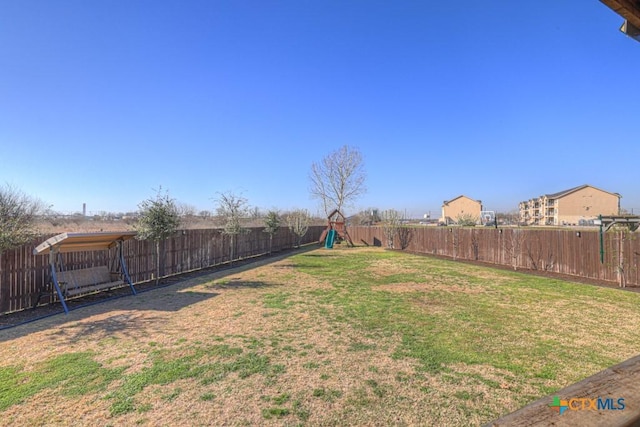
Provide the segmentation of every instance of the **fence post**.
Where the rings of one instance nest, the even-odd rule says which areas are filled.
[[[10,310],[10,300],[9,302],[10,288],[9,277],[7,269],[8,265],[8,251],[3,251],[5,252],[0,252],[0,312],[5,312]]]

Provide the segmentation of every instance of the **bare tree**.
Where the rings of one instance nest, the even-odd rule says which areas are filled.
[[[207,220],[211,218],[212,216],[212,212],[208,210],[201,210],[198,214],[202,219]]]
[[[635,238],[633,234],[627,226],[614,226],[612,230],[607,234],[611,234],[611,240],[613,247],[613,260],[615,264],[615,269],[618,280],[619,287],[627,287],[627,270],[631,269],[627,259],[625,256],[625,242]]]
[[[298,209],[289,213],[286,217],[286,221],[287,225],[292,232],[297,236],[297,247],[300,247],[302,238],[308,230],[311,217],[308,211],[303,209]]]
[[[31,197],[11,186],[7,184],[0,188],[0,263],[3,259],[3,252],[16,248],[33,240],[37,236],[36,223],[37,218],[46,210],[44,204],[39,200]],[[5,266],[0,265],[0,284],[7,282],[9,269]]]
[[[519,228],[515,228],[513,229],[505,229],[506,236],[503,239],[503,247],[506,254],[509,258],[512,266],[515,271],[519,265],[519,261],[522,251],[527,241],[527,234]]]
[[[145,200],[138,205],[140,211],[135,227],[137,234],[136,238],[142,240],[151,240],[155,242],[156,246],[156,285],[164,272],[164,242],[170,237],[175,234],[180,224],[180,215],[179,210],[174,199],[169,196],[167,192],[163,193],[161,187],[154,198],[150,198]]]
[[[252,207],[249,211],[249,214],[251,218],[251,219],[256,220],[261,218],[262,217],[262,213],[259,208],[260,207],[254,206],[256,207]]]
[[[460,246],[460,227],[452,227],[448,229],[450,233],[452,238],[452,251],[453,259],[455,260],[458,258]]]
[[[236,255],[237,235],[249,232],[250,230],[242,226],[241,219],[247,216],[249,211],[248,203],[247,199],[239,195],[234,194],[233,192],[228,191],[217,194],[220,196],[216,199],[218,205],[217,210],[217,215],[223,220],[223,233],[230,236],[230,262],[232,263]]]
[[[37,218],[45,211],[45,207],[42,201],[33,198],[25,194],[19,190],[7,184],[0,188],[0,257],[3,252],[17,247],[29,242],[38,234],[35,225]]]
[[[197,211],[195,206],[185,203],[181,203],[177,205],[178,212],[182,223],[185,228],[190,228],[195,223],[196,217],[196,213]]]
[[[479,258],[479,243],[480,241],[476,232],[476,230],[471,230],[471,247],[473,255],[474,260],[478,260]]]
[[[413,229],[409,226],[405,225],[401,225],[398,229],[397,234],[401,249],[404,250],[409,246],[413,237]]]
[[[278,212],[274,210],[269,210],[264,219],[264,223],[265,227],[263,231],[269,234],[269,255],[272,251],[272,244],[273,236],[278,230],[280,226],[281,221],[280,216]]]
[[[534,270],[539,270],[550,271],[555,267],[554,255],[551,246],[541,239],[539,235],[528,233],[530,237],[526,239],[524,247],[525,247],[525,251],[530,262],[530,268]]]
[[[312,197],[320,201],[327,216],[334,208],[342,212],[345,207],[349,206],[360,196],[366,192],[365,181],[366,176],[363,165],[363,157],[359,150],[346,145],[323,158],[321,162],[312,164],[310,176],[311,184],[310,190]]]
[[[401,215],[398,210],[389,209],[382,212],[381,217],[383,232],[387,241],[387,247],[393,249],[394,247],[394,240],[401,226]]]

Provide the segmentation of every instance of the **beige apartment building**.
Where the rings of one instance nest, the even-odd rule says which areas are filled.
[[[449,201],[444,201],[442,207],[442,216],[439,221],[448,225],[457,223],[459,218],[466,217],[472,217],[478,222],[480,219],[482,208],[482,204],[481,200],[475,200],[463,195],[461,195]]]
[[[582,185],[563,191],[545,195],[519,203],[520,221],[528,225],[583,225],[594,219],[599,215],[619,215],[621,194],[608,192],[589,185]]]

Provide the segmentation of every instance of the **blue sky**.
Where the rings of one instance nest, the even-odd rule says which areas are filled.
[[[218,191],[242,193],[253,207],[289,209],[302,206],[315,212],[317,204],[308,196],[310,164],[345,144],[359,148],[364,156],[368,191],[350,211],[372,206],[405,210],[412,216],[437,215],[443,202],[463,194],[483,201],[485,208],[502,211],[516,209],[518,201],[587,183],[622,195],[622,206],[640,213],[638,112],[632,106],[640,96],[640,85],[635,83],[640,64],[640,44],[617,31],[623,19],[596,0],[468,1],[160,1],[10,0],[3,3],[0,24],[0,183],[8,183],[64,212],[79,211],[86,202],[88,211],[132,211],[162,185],[176,201],[212,211]]]

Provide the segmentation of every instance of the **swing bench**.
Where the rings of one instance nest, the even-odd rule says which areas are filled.
[[[66,300],[112,289],[118,288],[128,285],[135,296],[136,291],[128,272],[124,258],[122,248],[123,242],[135,236],[136,232],[102,232],[98,233],[63,233],[48,239],[33,250],[34,255],[49,255],[49,264],[51,276],[49,287],[50,292],[40,292],[33,307],[37,307],[41,297],[48,293],[50,296],[54,291],[64,308],[65,313],[70,313]],[[66,269],[61,254],[71,252],[94,251],[108,250],[116,247],[115,255],[110,266],[102,265],[79,269]]]

